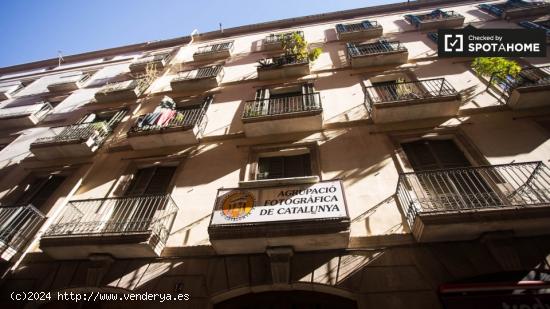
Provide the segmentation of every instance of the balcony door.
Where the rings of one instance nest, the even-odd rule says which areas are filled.
[[[282,114],[305,111],[312,109],[318,106],[317,97],[313,96],[314,92],[313,84],[307,83],[302,85],[289,87],[270,89],[264,88],[256,90],[255,105],[253,110],[261,116]]]
[[[36,226],[37,222],[40,220],[35,209],[31,209],[34,207],[39,210],[53,194],[65,179],[65,176],[57,175],[50,175],[43,177],[32,177],[23,182],[24,185],[23,190],[18,192],[19,198],[16,199],[12,206],[19,206],[0,209],[0,241],[16,245],[12,243],[24,240],[23,235],[29,235]]]
[[[415,182],[421,186],[425,196],[417,196],[421,207],[426,211],[432,210],[437,211],[478,208],[489,206],[494,206],[499,204],[497,196],[487,183],[482,173],[472,168],[471,164],[464,154],[452,140],[421,140],[400,144],[415,172]]]
[[[109,229],[114,229],[113,232],[137,232],[149,230],[153,224],[153,220],[157,211],[165,209],[165,205],[158,203],[164,203],[165,199],[158,198],[159,195],[163,195],[167,193],[172,178],[175,172],[176,166],[155,166],[153,167],[141,168],[136,171],[122,199],[115,205],[115,209],[107,227]]]

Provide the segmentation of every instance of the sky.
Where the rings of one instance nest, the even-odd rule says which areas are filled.
[[[8,66],[57,57],[59,50],[64,55],[68,55],[137,43],[187,36],[196,28],[200,33],[219,29],[219,22],[226,28],[261,22],[321,13],[399,2],[403,0],[275,0],[267,1],[255,0],[156,0],[87,0],[20,0],[14,1],[0,0],[0,67]]]

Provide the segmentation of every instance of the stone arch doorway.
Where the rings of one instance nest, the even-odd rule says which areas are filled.
[[[342,309],[358,309],[356,301],[340,296],[319,292],[310,291],[290,290],[286,291],[271,291],[255,293],[248,293],[225,300],[214,305],[213,309],[331,309],[335,308]]]

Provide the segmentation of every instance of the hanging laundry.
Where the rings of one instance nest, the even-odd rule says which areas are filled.
[[[139,121],[138,122],[138,127],[140,128],[144,126],[148,126],[155,125],[161,115],[162,109],[159,105],[153,112],[146,115]]]
[[[176,111],[172,109],[164,108],[163,108],[160,116],[157,123],[160,126],[165,126],[173,119],[176,114]]]

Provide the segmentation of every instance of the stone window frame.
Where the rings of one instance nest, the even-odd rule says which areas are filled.
[[[284,144],[256,145],[248,147],[248,159],[246,163],[242,168],[239,184],[240,187],[263,185],[290,184],[303,183],[315,183],[322,180],[322,176],[320,164],[319,150],[319,146],[317,142],[304,142],[306,143]],[[300,153],[304,153],[304,149],[310,154],[311,176],[272,179],[260,180],[256,179],[258,168],[259,157],[265,156],[277,156],[278,152],[282,155],[291,155]]]
[[[491,164],[489,162],[477,147],[473,141],[469,138],[465,132],[458,128],[449,128],[451,129],[435,130],[420,130],[415,132],[397,133],[388,133],[394,152],[392,156],[394,160],[394,163],[399,173],[414,172],[412,165],[401,145],[402,143],[425,139],[430,140],[452,140],[463,153],[466,157],[472,166],[489,165]]]

